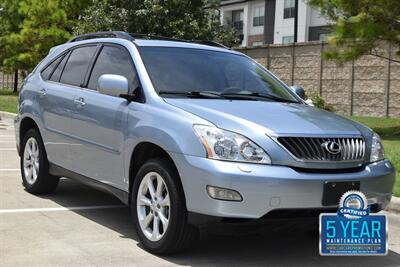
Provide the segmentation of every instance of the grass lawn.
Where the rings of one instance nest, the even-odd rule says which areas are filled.
[[[400,197],[400,118],[385,118],[363,117],[350,117],[350,118],[366,125],[371,128],[380,135],[383,140],[383,143],[386,157],[391,160],[396,169],[396,181],[394,191],[395,196]]]
[[[0,111],[4,111],[16,113],[17,111],[18,93],[15,94],[8,90],[0,90]]]
[[[400,197],[400,136],[395,137],[391,139],[391,138],[384,139],[383,141],[386,157],[389,158],[394,165],[396,169],[396,181],[394,191],[395,196]]]
[[[369,117],[363,117],[353,116],[349,118],[359,122],[366,125],[371,128],[383,138],[387,136],[390,137],[395,136],[397,135],[400,139],[400,118],[391,118]]]

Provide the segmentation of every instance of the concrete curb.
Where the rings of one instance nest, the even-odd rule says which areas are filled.
[[[14,120],[14,119],[17,115],[16,113],[12,113],[3,111],[0,111],[0,120],[5,119],[9,119]]]
[[[386,208],[387,211],[396,213],[400,213],[400,198],[398,197],[392,196],[392,198],[389,204]]]

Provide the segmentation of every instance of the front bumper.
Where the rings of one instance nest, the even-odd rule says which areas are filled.
[[[362,171],[343,173],[312,173],[300,172],[285,166],[263,165],[220,161],[186,155],[170,153],[177,166],[183,185],[188,211],[212,216],[236,218],[260,218],[273,210],[290,209],[306,209],[331,208],[336,206],[325,207],[321,204],[323,192],[323,185],[325,181],[360,181],[360,189],[367,196],[369,204],[376,204],[381,209],[385,208],[390,201],[395,178],[395,171],[390,161],[386,160],[367,165]],[[237,190],[242,196],[244,201],[238,202],[215,200],[208,196],[206,189],[207,185]]]

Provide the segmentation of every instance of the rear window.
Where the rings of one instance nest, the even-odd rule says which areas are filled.
[[[66,64],[61,76],[60,82],[76,86],[80,86],[83,84],[84,80],[90,61],[94,54],[96,46],[85,46],[83,47],[79,47],[73,50]]]

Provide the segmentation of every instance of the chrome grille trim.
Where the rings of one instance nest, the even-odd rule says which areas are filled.
[[[341,137],[337,138],[331,137],[277,137],[275,140],[280,144],[291,154],[298,160],[305,161],[323,161],[340,162],[361,161],[364,159],[366,148],[365,140],[361,137]],[[328,151],[323,144],[327,143],[334,142],[340,146],[340,152],[336,154]]]

